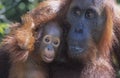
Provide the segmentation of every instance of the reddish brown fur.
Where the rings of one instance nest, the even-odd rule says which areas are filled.
[[[65,5],[69,5],[71,0],[48,0],[41,2],[36,8],[29,12],[27,13],[30,14],[34,21],[36,27],[37,26],[41,24],[45,23],[51,20],[51,19],[55,19],[57,16],[57,18],[64,15],[66,11],[66,8],[69,7]],[[61,10],[62,12],[63,13],[60,12]]]
[[[34,48],[33,43],[34,45],[35,40],[33,36],[34,33],[32,29],[31,31],[31,27],[34,26],[32,19],[29,15],[24,15],[23,19],[22,19],[24,23],[20,25],[19,23],[17,27],[16,25],[12,30],[8,36],[7,35],[5,39],[3,39],[2,46],[5,46],[2,48],[5,48],[8,54],[9,53],[10,53],[11,61],[21,60],[25,60],[28,56],[29,52],[31,52]],[[23,37],[28,36],[25,38]]]
[[[101,51],[100,54],[101,56],[106,57],[106,54],[108,57],[111,47],[112,47],[113,33],[113,20],[112,22],[113,17],[111,11],[112,11],[107,5],[105,8],[105,14],[106,12],[105,16],[106,14],[106,19],[107,19],[105,23],[105,28],[102,36],[100,41],[98,45],[98,50]],[[108,53],[108,54],[107,55],[107,53]]]
[[[33,36],[34,36],[34,32],[33,32],[32,28],[34,28],[34,26],[33,19],[29,16],[31,15],[27,14],[22,17],[23,25],[19,28],[16,30],[14,31],[16,32],[12,31],[15,33],[15,37],[18,43],[18,47],[19,46],[23,49],[25,49],[29,51],[32,51],[34,48],[33,43],[34,45],[35,40]]]

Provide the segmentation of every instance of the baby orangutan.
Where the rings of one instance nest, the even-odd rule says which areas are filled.
[[[54,22],[50,22],[48,23],[44,26],[38,30],[37,34],[37,38],[35,44],[35,50],[29,53],[28,58],[24,61],[22,61],[12,62],[10,69],[9,76],[9,78],[47,78],[49,77],[48,73],[49,75],[48,69],[49,71],[48,66],[48,64],[46,64],[52,62],[55,58],[59,49],[60,41],[61,43],[62,30],[59,26],[58,23]]]

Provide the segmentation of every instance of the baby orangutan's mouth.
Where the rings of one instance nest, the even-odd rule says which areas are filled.
[[[49,56],[45,55],[44,54],[43,59],[46,63],[49,63],[53,61],[54,60],[54,56],[50,56],[49,54]]]

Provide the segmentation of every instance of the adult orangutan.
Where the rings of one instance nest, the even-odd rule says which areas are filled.
[[[110,54],[112,47],[120,47],[118,46],[112,46],[115,44],[113,43],[114,41],[116,45],[120,43],[115,40],[119,40],[119,30],[120,32],[119,25],[119,16],[117,11],[116,8],[117,7],[114,1],[110,0],[72,0],[68,9],[67,16],[67,20],[70,25],[70,31],[69,29],[67,40],[68,38],[67,44],[68,42],[68,52],[67,50],[68,57],[71,61],[67,63],[61,65],[59,64],[53,64],[51,70],[52,68],[53,75],[52,73],[52,78],[115,78],[115,72],[113,67],[111,63],[111,56]],[[81,63],[80,65],[78,64]]]

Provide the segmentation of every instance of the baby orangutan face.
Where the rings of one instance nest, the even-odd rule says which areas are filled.
[[[55,57],[59,47],[60,43],[61,40],[60,40],[62,32],[61,28],[59,27],[57,23],[53,22],[51,22],[47,24],[43,30],[43,34],[42,39],[40,46],[40,51],[39,49],[40,53],[40,56],[44,62],[49,63],[53,61]]]

